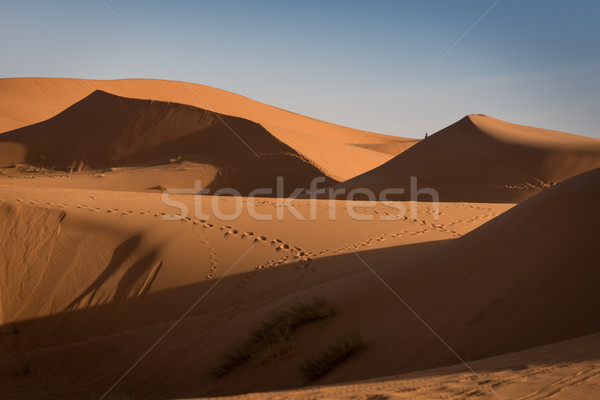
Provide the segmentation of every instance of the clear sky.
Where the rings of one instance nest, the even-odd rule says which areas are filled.
[[[492,4],[495,0],[389,1],[127,1],[105,0],[173,70],[164,66],[100,0],[0,1],[0,77],[21,77],[30,76],[111,79],[138,77],[183,80],[222,88],[276,106],[316,118],[358,128],[409,137],[420,137],[438,130],[471,113],[482,113],[512,122],[600,137],[600,1],[503,0],[380,122],[380,118]]]

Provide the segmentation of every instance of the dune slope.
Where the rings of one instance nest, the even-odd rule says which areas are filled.
[[[243,118],[260,124],[272,134],[320,167],[326,174],[339,181],[345,180],[376,167],[407,147],[417,142],[417,140],[361,131],[317,120],[258,102],[233,93],[202,85],[182,82],[145,79],[133,79],[106,81],[94,80],[48,78],[12,78],[0,80],[0,132],[12,130],[45,120],[57,114],[97,90],[105,91],[119,96],[185,104],[227,115]],[[347,152],[351,145],[360,139],[360,143],[374,145],[367,149],[358,146]]]
[[[285,360],[264,365],[252,365],[207,387],[214,387],[220,395],[298,386],[301,382],[293,379],[298,363],[309,354],[353,328],[359,329],[368,345],[364,351],[318,381],[319,384],[372,378],[461,363],[440,338],[464,360],[471,361],[579,337],[600,330],[600,314],[588,305],[600,303],[600,294],[595,288],[600,277],[595,249],[595,228],[600,222],[600,210],[594,206],[600,198],[600,168],[567,180],[522,203],[462,237],[411,257],[402,256],[402,247],[397,248],[397,254],[387,253],[388,263],[366,263],[394,290],[393,294],[355,255],[325,260],[331,279],[301,293],[322,293],[339,310],[334,323],[312,331],[311,345],[303,344],[304,353],[294,353]],[[369,253],[357,252],[360,259],[369,260]],[[419,320],[406,304],[420,316]],[[336,279],[331,269],[338,272]]]
[[[180,160],[204,164],[209,169],[216,169],[212,182],[204,182],[203,186],[215,189],[222,187],[231,187],[246,194],[256,188],[275,188],[277,176],[285,177],[288,190],[297,187],[303,187],[313,178],[324,174],[295,151],[273,136],[259,124],[239,118],[214,113],[190,106],[172,103],[124,98],[96,90],[90,95],[49,120],[0,135],[0,164],[7,165],[22,163],[34,164],[48,168],[68,169],[77,171],[129,166],[154,166]]]
[[[401,262],[393,261],[377,269],[379,274],[390,286],[449,346],[467,361],[573,338],[600,330],[600,313],[590,305],[600,303],[600,295],[596,288],[600,273],[596,259],[597,228],[600,224],[600,209],[595,206],[600,198],[600,169],[595,169],[567,180],[525,201],[464,236],[428,252]],[[365,271],[365,276],[342,288],[337,287],[345,307],[352,309],[370,335],[384,341],[371,354],[367,353],[361,362],[371,365],[377,361],[378,367],[367,375],[352,371],[336,377],[341,380],[362,378],[434,367],[459,361],[439,339],[399,301],[390,293],[376,302],[377,291],[386,289],[376,279],[373,286],[365,284],[370,273]],[[360,306],[361,300],[370,299],[370,310]],[[337,290],[332,286],[329,293]],[[381,310],[373,314],[372,309]]]
[[[405,188],[405,194],[399,198],[409,198],[409,180],[412,175],[418,178],[418,187],[431,187],[438,191],[443,201],[518,202],[562,180],[600,166],[600,140],[554,131],[511,124],[482,115],[470,115],[438,132],[377,168],[339,185],[348,190],[360,187],[370,188],[378,192],[386,188]]]
[[[126,365],[131,365],[169,327],[171,322],[210,286],[204,283],[215,254],[228,257],[218,263],[220,275],[254,242],[248,232],[272,238],[283,237],[285,242],[261,242],[238,267],[245,273],[227,277],[119,387],[117,392],[131,392],[142,398],[186,398],[298,387],[306,383],[298,373],[298,365],[351,329],[359,329],[367,344],[367,348],[315,382],[319,384],[366,379],[460,363],[453,353],[364,265],[363,260],[460,356],[468,361],[566,340],[600,330],[600,316],[590,304],[598,304],[600,297],[595,287],[600,277],[595,255],[596,228],[600,223],[600,168],[571,178],[525,201],[460,238],[409,250],[422,237],[450,240],[459,208],[483,216],[491,211],[482,205],[446,203],[439,222],[399,220],[384,226],[371,221],[355,226],[348,221],[309,223],[312,228],[305,230],[302,222],[287,224],[285,232],[278,223],[243,219],[222,227],[188,221],[167,224],[154,214],[116,211],[112,207],[151,207],[146,194],[135,193],[122,200],[109,193],[63,191],[67,200],[80,196],[79,202],[70,205],[64,220],[61,211],[13,204],[4,205],[5,227],[2,238],[13,256],[1,271],[30,276],[23,287],[14,282],[3,290],[3,344],[13,360],[33,360],[34,367],[46,371],[59,360],[73,361],[72,366],[53,373],[51,381],[40,373],[34,378],[55,386],[52,393],[41,387],[27,390],[60,396],[68,386],[74,395],[90,392],[90,380],[77,374],[93,360],[91,374],[99,374],[94,389],[99,392],[112,384]],[[330,320],[313,323],[294,333],[294,348],[284,357],[267,362],[251,361],[219,380],[209,373],[253,327],[278,309],[315,295],[322,295],[338,312]],[[20,189],[21,193],[5,190],[7,196],[38,198],[58,197],[60,190],[48,193]],[[407,240],[394,247],[360,246],[394,236]],[[58,282],[56,292],[35,284],[39,271],[46,271],[45,285]],[[21,255],[26,248],[35,248],[40,260],[29,263]],[[38,238],[26,238],[36,220],[45,228]],[[383,232],[374,240],[358,239],[367,228]],[[72,343],[66,347],[48,347],[35,352],[40,343]],[[72,268],[55,280],[50,274],[70,264]],[[103,205],[103,210],[83,207],[82,202]],[[20,311],[19,296],[27,298],[28,308]],[[209,245],[192,257],[204,237]],[[285,261],[271,269],[272,261],[280,258]],[[74,263],[68,263],[64,257],[74,253]],[[10,334],[14,321],[19,332]],[[147,293],[144,288],[147,281],[153,281]],[[487,393],[484,385],[479,385],[480,393]],[[266,204],[263,212],[276,207]]]

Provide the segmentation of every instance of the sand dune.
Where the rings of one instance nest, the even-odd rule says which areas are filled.
[[[295,151],[274,137],[260,125],[243,119],[217,114],[193,107],[179,104],[123,98],[100,91],[95,92],[49,120],[0,135],[0,163],[6,166],[23,163],[53,169],[76,171],[108,169],[119,167],[147,167],[185,162],[198,164],[193,172],[213,176],[202,185],[214,190],[223,187],[235,188],[246,195],[255,188],[275,188],[277,176],[285,176],[288,191],[307,185],[312,178],[324,175],[321,171]]]
[[[0,235],[2,239],[4,256],[0,264],[3,279],[0,288],[0,324],[3,328],[3,348],[25,348],[68,343],[100,335],[106,335],[168,321],[189,303],[193,295],[189,291],[162,303],[153,297],[153,293],[194,284],[202,286],[224,272],[219,267],[233,264],[253,242],[254,237],[229,241],[227,231],[208,223],[187,226],[178,221],[167,225],[161,221],[162,214],[78,206],[73,208],[56,205],[51,208],[34,207],[16,202],[3,202],[0,206],[3,225]],[[254,264],[266,259],[279,259],[283,256],[272,246],[261,246],[244,258],[244,263],[238,266],[237,273],[246,273],[254,270]],[[46,322],[29,325],[26,321],[35,319]],[[6,336],[14,328],[20,335]]]
[[[66,249],[79,249],[71,272],[64,274],[62,290],[37,297],[31,288],[39,271],[31,267],[28,287],[13,286],[5,293],[13,298],[32,292],[36,307],[20,311],[17,302],[6,301],[4,330],[16,324],[18,333],[5,336],[4,345],[18,361],[27,356],[39,369],[59,357],[76,360],[71,368],[52,375],[52,380],[61,382],[55,389],[71,388],[73,395],[90,392],[72,376],[96,357],[97,391],[111,383],[115,365],[129,365],[162,333],[173,319],[206,290],[205,276],[211,270],[209,259],[228,255],[228,262],[219,261],[216,277],[255,241],[248,234],[266,237],[253,256],[240,265],[241,270],[226,279],[154,354],[122,385],[118,394],[133,390],[139,396],[161,398],[240,393],[302,386],[296,365],[350,328],[358,328],[367,342],[366,350],[319,380],[319,384],[359,380],[456,364],[458,359],[348,250],[353,248],[460,356],[469,361],[581,336],[599,330],[597,315],[591,315],[589,305],[598,303],[593,231],[600,220],[597,208],[600,169],[567,180],[505,212],[471,232],[465,233],[509,207],[502,205],[443,203],[439,222],[424,214],[423,219],[365,223],[343,219],[329,223],[324,217],[310,223],[291,220],[259,223],[246,216],[226,225],[209,227],[189,221],[165,223],[155,216],[158,195],[123,194],[117,199],[108,193],[65,189],[48,193],[39,189],[4,189],[3,198],[21,198],[21,204],[10,203],[4,239],[15,256],[4,268],[25,271],[20,266],[22,247],[39,249],[39,259],[44,261],[51,246],[53,268],[65,268]],[[274,311],[299,298],[307,298],[320,293],[338,310],[331,322],[313,325],[294,334],[295,351],[281,359],[265,363],[248,363],[233,375],[216,380],[208,373],[247,331]],[[53,244],[42,235],[31,242],[22,239],[33,222],[41,220],[51,234],[60,223],[60,234]],[[457,392],[477,386],[482,396],[488,393],[470,374],[463,373]],[[203,236],[209,245],[195,257],[189,256]],[[267,200],[260,210],[275,213],[275,200]],[[319,201],[321,217],[329,212],[326,199]],[[382,214],[386,207],[379,204],[376,213]],[[224,200],[224,207],[233,207],[233,201]],[[155,367],[169,363],[169,371]],[[122,349],[107,357],[109,349]],[[131,342],[140,346],[124,350]],[[38,284],[38,296],[46,289]],[[49,282],[56,281],[48,269]],[[167,240],[178,231],[177,239]],[[47,348],[35,350],[44,342]]]
[[[372,188],[377,191],[392,187],[404,187],[406,195],[399,198],[409,198],[409,176],[417,176],[419,187],[432,187],[438,191],[443,201],[518,202],[556,183],[575,175],[600,166],[600,140],[559,132],[507,123],[487,116],[471,115],[440,131],[375,169],[339,185],[349,190],[360,187]]]
[[[254,243],[256,247],[236,267],[232,283],[222,282],[213,300],[219,310],[219,297],[250,277],[257,271],[293,265],[297,267],[281,280],[281,284],[293,282],[308,274],[318,281],[324,278],[311,265],[316,262],[323,267],[329,258],[347,254],[346,243],[358,249],[383,251],[368,260],[381,263],[396,245],[415,245],[415,249],[406,249],[403,253],[418,252],[468,231],[508,208],[503,205],[495,209],[442,205],[442,220],[450,225],[447,231],[405,220],[366,223],[349,219],[343,203],[336,205],[337,221],[328,221],[330,207],[327,201],[319,201],[316,208],[318,220],[313,222],[297,220],[286,212],[284,221],[277,221],[278,199],[255,199],[257,213],[271,217],[272,221],[258,221],[245,211],[235,221],[219,220],[211,210],[212,196],[200,197],[201,210],[211,216],[207,222],[194,218],[182,221],[162,221],[163,216],[177,210],[162,203],[160,194],[72,189],[11,187],[0,187],[0,206],[4,223],[0,232],[5,257],[0,262],[0,273],[11,278],[1,282],[0,301],[2,325],[20,325],[19,346],[25,347],[41,343],[63,343],[84,337],[91,337],[171,320],[190,298],[203,290]],[[51,316],[73,321],[63,326],[51,324],[57,333],[40,336],[39,330],[22,327],[24,321]],[[237,199],[221,197],[219,209],[230,214],[237,206]],[[154,294],[170,291],[166,308],[157,311]],[[196,203],[191,196],[172,196],[193,211]],[[298,211],[308,219],[311,208],[306,200],[298,200]],[[394,210],[379,204],[374,210],[364,210],[365,214],[381,215]],[[82,319],[68,315],[76,310],[85,310]],[[90,323],[89,315],[96,313],[100,315],[94,318],[102,327]],[[427,218],[426,204],[419,207],[419,214]],[[244,294],[242,302],[253,301],[253,295]],[[129,315],[130,306],[136,311],[136,319]],[[45,321],[33,324],[44,327]],[[196,287],[189,294],[188,287]]]
[[[367,252],[359,254],[423,320],[463,358],[468,361],[511,352],[592,333],[600,330],[599,317],[589,306],[600,301],[595,285],[600,277],[594,252],[595,241],[594,228],[600,220],[600,213],[594,205],[600,196],[600,168],[570,179],[522,203],[462,237],[416,255],[406,256],[399,247],[396,254],[388,253],[388,262],[372,263]],[[318,382],[327,383],[358,380],[460,363],[451,351],[357,259],[328,260],[328,268],[338,270],[337,278],[311,291],[324,293],[331,302],[340,306],[335,328],[329,325],[319,333],[326,338],[334,338],[349,327],[358,326],[370,344],[369,349],[347,365],[329,374]],[[276,372],[266,366],[247,369],[226,383],[230,385],[240,384],[239,392],[278,388],[274,381],[260,376]]]
[[[162,216],[174,210],[161,203],[160,194],[35,187],[0,186],[3,223],[0,233],[5,252],[0,262],[0,273],[12,279],[1,281],[0,300],[3,315],[0,338],[4,356],[0,356],[0,380],[8,393],[53,397],[54,391],[70,387],[74,397],[103,389],[122,366],[128,364],[170,324],[211,287],[244,252],[256,245],[199,305],[172,338],[196,361],[182,360],[160,379],[181,381],[166,391],[150,384],[150,397],[165,398],[184,394],[197,395],[229,384],[227,379],[215,382],[209,373],[231,344],[271,312],[309,294],[310,290],[328,281],[362,272],[365,268],[347,251],[346,244],[365,251],[364,257],[372,263],[383,263],[392,254],[398,258],[397,245],[406,245],[400,253],[405,256],[422,252],[472,229],[508,208],[504,206],[442,204],[441,220],[450,227],[444,230],[405,219],[367,223],[350,219],[345,212],[346,203],[337,204],[338,221],[327,220],[331,209],[326,199],[318,202],[316,222],[300,221],[288,216],[285,221],[257,221],[246,213],[234,221],[221,221],[212,214],[210,220],[163,221]],[[267,388],[294,368],[305,353],[300,352],[285,360],[283,364],[265,365],[268,371],[281,370],[249,386]],[[274,218],[279,211],[276,199],[256,199],[258,211]],[[309,352],[316,350],[321,344],[310,330],[297,335]],[[99,377],[95,384],[75,376],[84,366],[97,359],[87,371]],[[161,361],[173,364],[171,344],[166,344],[155,354]],[[383,215],[394,210],[384,204],[373,209],[364,209],[364,214]],[[302,384],[295,371],[282,381],[286,388]],[[236,200],[222,197],[219,208],[230,211],[235,208]],[[326,340],[347,326],[327,324]],[[307,216],[311,208],[306,200],[298,200],[298,210]],[[22,376],[19,371],[23,364],[32,364],[32,375]],[[211,196],[202,197],[202,209],[210,213]],[[246,377],[230,389],[238,392],[249,383]],[[189,196],[177,196],[192,209],[195,201]],[[155,369],[142,367],[138,376],[144,379]],[[419,205],[419,215],[427,219],[428,204]],[[55,357],[61,358],[60,368],[51,372]]]
[[[600,217],[600,140],[507,123],[473,114],[421,142],[358,131],[314,120],[209,87],[157,80],[94,81],[59,79],[0,79],[0,130],[0,176],[0,385],[4,398],[98,398],[135,362],[135,368],[113,391],[110,398],[194,398],[279,390],[288,391],[250,394],[241,398],[362,398],[367,399],[496,397],[492,389],[508,399],[595,398],[600,374],[598,291],[600,276],[595,248]],[[314,177],[325,175],[335,187],[381,189],[406,185],[411,174],[419,177],[419,187],[432,186],[442,195],[437,219],[431,203],[402,201],[370,205],[364,202],[297,199],[290,210],[283,199],[178,195],[170,197],[192,213],[180,220],[168,220],[176,210],[151,186],[188,187],[199,177],[213,189],[228,186],[246,193],[258,187],[273,187],[277,175],[286,176],[286,188],[303,187]],[[305,320],[301,326],[287,326],[265,352],[245,353],[232,370],[217,377],[213,372],[258,325],[318,295],[336,312]],[[366,342],[365,348],[312,382],[301,375],[299,366],[350,331],[357,330]],[[397,211],[413,207],[416,214],[402,215]],[[460,359],[467,361],[480,376],[466,369]],[[259,156],[231,133],[230,126]]]
[[[0,79],[0,133],[43,121],[59,113],[97,90],[102,90],[119,96],[185,104],[227,115],[243,118],[260,124],[273,135],[322,169],[326,174],[339,181],[345,180],[378,166],[416,140],[365,132],[317,120],[257,102],[239,95],[202,85],[162,80],[134,79],[109,81],[44,78]],[[360,139],[360,143],[380,145],[389,144],[381,153],[376,146],[372,151],[359,147],[347,150]]]
[[[482,380],[492,388],[493,392],[486,388],[482,382],[462,365],[458,365],[369,380],[304,388],[292,390],[253,393],[228,397],[218,397],[224,400],[271,400],[292,399],[296,400],[329,399],[384,399],[389,400],[412,399],[419,400],[442,399],[462,399],[471,397],[484,400],[513,399],[594,399],[600,377],[600,334],[595,334],[585,337],[476,361],[470,363]]]
[[[468,358],[476,358],[508,352],[584,335],[600,329],[599,316],[588,306],[600,302],[595,284],[600,277],[594,252],[595,230],[600,220],[600,212],[594,205],[600,197],[600,168],[570,179],[527,200],[466,235],[418,258],[401,264],[393,263],[388,266],[384,277],[457,352]],[[420,349],[413,331],[409,345],[401,351],[420,353],[425,360],[428,352],[433,352],[425,342]]]

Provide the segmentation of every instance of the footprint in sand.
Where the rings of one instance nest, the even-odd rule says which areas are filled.
[[[277,251],[289,250],[290,248],[291,247],[287,244],[281,244],[276,248],[276,252]]]
[[[234,236],[238,234],[238,231],[234,229],[233,229],[224,233],[224,236],[227,238]]]
[[[267,240],[268,239],[264,236],[260,236],[256,238],[255,238],[254,242],[256,243],[257,242],[266,242]]]

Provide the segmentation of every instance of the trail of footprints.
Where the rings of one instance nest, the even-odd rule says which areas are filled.
[[[270,239],[263,235],[258,235],[253,232],[240,231],[229,225],[217,227],[205,220],[200,219],[184,218],[180,219],[178,216],[161,212],[145,211],[139,211],[139,215],[147,215],[157,217],[168,217],[206,229],[220,230],[227,239],[251,240],[256,244],[262,244],[274,246],[276,251],[284,253],[281,258],[268,260],[263,264],[256,265],[254,269],[244,277],[238,286],[242,287],[260,271],[291,262],[295,262],[303,268],[309,268],[313,257],[322,256],[328,254],[339,254],[348,250],[345,246],[335,249],[326,249],[313,253],[284,242],[280,239]],[[423,220],[419,220],[405,216],[401,219],[423,227],[417,230],[404,230],[393,233],[385,233],[351,245],[350,248],[354,250],[372,245],[376,243],[406,235],[422,235],[434,230],[444,232],[456,237],[463,236],[451,227],[465,223],[475,222],[482,219],[489,219],[501,214],[488,207],[484,207],[468,204],[470,205],[459,205],[463,208],[476,209],[487,213],[474,216],[468,219],[458,220],[443,224],[436,224]],[[20,199],[15,200],[20,203],[27,203],[31,205],[44,205],[58,207],[63,209],[73,207],[80,209],[86,209],[92,212],[105,212],[109,214],[132,215],[137,214],[133,211],[114,208],[104,210],[99,207],[95,207],[82,204],[74,206],[63,203],[27,201]],[[200,239],[209,251],[210,263],[210,269],[205,280],[213,280],[216,275],[218,262],[215,249],[209,244],[207,239],[201,236]]]
[[[458,399],[475,398],[490,394],[490,388],[496,389],[514,384],[525,383],[528,379],[553,373],[572,365],[568,363],[554,364],[528,368],[521,372],[507,377],[499,376],[494,372],[479,371],[477,376],[470,374],[462,374],[455,377],[447,377],[442,380],[431,381],[430,377],[421,377],[399,382],[401,386],[394,387],[395,391],[405,393],[429,393],[433,389],[444,388],[444,399]],[[600,364],[597,363],[589,367],[561,379],[543,388],[519,397],[514,400],[545,400],[568,388],[585,382],[600,375]],[[328,393],[331,397],[345,396],[351,393],[365,394],[365,384],[340,385],[337,389]],[[368,384],[367,391],[371,393],[378,392],[387,393],[392,389],[389,382],[383,381],[379,383]],[[463,385],[469,387],[468,389],[449,389],[454,385]]]
[[[424,227],[415,231],[405,230],[393,233],[384,233],[380,235],[355,244],[350,245],[349,247],[354,250],[371,245],[375,243],[408,235],[422,235],[435,230],[450,234],[455,237],[460,237],[463,235],[450,228],[453,226],[465,223],[471,223],[483,219],[490,219],[502,213],[497,212],[489,212],[489,213],[472,217],[468,219],[461,219],[450,223],[442,224],[434,224],[424,220],[419,220],[407,217],[403,217],[402,220],[406,220]],[[312,255],[320,256],[327,254],[337,254],[345,252],[348,248],[344,246],[336,249],[326,249]],[[482,210],[491,211],[491,208],[484,208],[474,207]]]
[[[255,235],[254,232],[243,232],[228,225],[217,227],[203,219],[180,218],[176,215],[146,210],[138,212],[141,215],[148,215],[161,218],[167,216],[185,223],[190,223],[201,228],[219,230],[223,232],[225,238],[237,238],[243,240],[251,239],[256,244],[262,243],[266,245],[274,246],[276,251],[286,253],[290,253],[276,260],[272,259],[263,264],[257,265],[251,273],[247,274],[247,278],[253,278],[259,271],[284,264],[290,261],[298,262],[304,268],[308,267],[312,259],[309,257],[310,253],[304,251],[300,248],[284,242],[280,239],[269,240],[265,235]],[[104,210],[99,207],[94,207],[83,204],[74,206],[63,203],[28,201],[21,199],[16,199],[17,202],[32,205],[43,205],[65,209],[65,208],[74,207],[78,209],[86,209],[92,212],[105,212],[109,214],[134,215],[135,211],[125,210],[125,211],[114,208]],[[206,238],[200,237],[201,242],[209,249],[210,268],[205,280],[211,280],[215,277],[218,263],[215,248],[211,246]],[[244,284],[250,279],[242,279]]]

